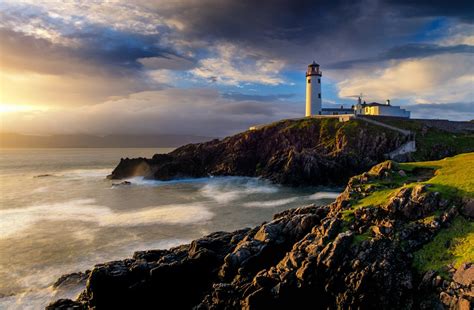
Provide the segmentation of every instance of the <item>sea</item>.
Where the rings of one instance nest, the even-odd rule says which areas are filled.
[[[239,177],[212,177],[166,181],[145,180],[139,177],[130,179],[131,185],[119,185],[120,181],[106,179],[122,157],[149,157],[157,153],[166,153],[172,150],[164,148],[78,148],[74,149],[0,149],[0,309],[41,309],[54,300],[61,298],[75,298],[84,287],[79,285],[57,290],[51,285],[62,275],[92,269],[95,264],[131,257],[136,250],[164,249],[186,243],[215,231],[231,231],[260,224],[271,220],[273,214],[291,208],[312,204],[327,204],[334,200],[342,189],[309,187],[301,188],[284,187],[259,178]]]

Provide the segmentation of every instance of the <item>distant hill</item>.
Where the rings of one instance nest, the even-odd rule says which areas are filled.
[[[214,139],[211,137],[184,135],[110,135],[101,137],[92,135],[55,135],[47,136],[25,135],[13,133],[0,133],[0,147],[3,148],[111,148],[134,147],[175,147],[190,143],[194,143],[208,141]]]

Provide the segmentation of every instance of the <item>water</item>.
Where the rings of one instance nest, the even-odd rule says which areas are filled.
[[[51,286],[57,278],[63,274],[91,269],[97,263],[129,257],[137,250],[167,248],[184,243],[218,230],[230,231],[259,224],[264,221],[271,220],[273,214],[286,209],[313,203],[323,204],[332,201],[338,193],[333,191],[311,188],[296,189],[279,186],[260,179],[240,177],[221,177],[177,180],[166,182],[144,180],[140,178],[133,178],[131,186],[116,186],[117,181],[106,180],[106,175],[110,173],[121,157],[151,156],[156,153],[166,153],[171,149],[1,149],[0,154],[0,309],[40,309],[52,300],[60,298],[74,298],[83,287],[72,287],[65,291],[54,291]]]

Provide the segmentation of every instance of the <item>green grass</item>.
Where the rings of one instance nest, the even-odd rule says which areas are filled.
[[[453,264],[455,268],[459,268],[460,265],[466,262],[474,262],[474,222],[468,220],[460,216],[453,220],[452,225],[448,228],[443,230],[437,234],[433,241],[427,244],[421,249],[415,253],[413,265],[418,271],[425,272],[429,270],[434,270],[447,277],[445,266],[449,264]]]
[[[456,154],[465,153],[474,151],[474,134],[470,133],[453,133],[435,128],[430,128],[426,131],[422,131],[424,126],[422,122],[415,120],[405,119],[394,119],[386,117],[388,118],[377,119],[377,120],[390,125],[415,132],[416,136],[417,151],[414,154],[414,160],[425,160],[435,155],[437,149],[447,149]]]
[[[391,189],[384,189],[373,192],[372,194],[359,200],[353,207],[355,209],[371,206],[378,206],[383,204],[387,202],[391,195],[395,193],[398,189],[389,188]]]
[[[384,204],[403,187],[412,187],[418,184],[429,184],[428,190],[440,192],[441,196],[449,199],[467,197],[474,198],[474,153],[467,153],[436,161],[417,162],[396,164],[394,171],[401,169],[405,171],[408,176],[402,177],[397,173],[393,173],[388,177],[371,179],[369,183],[361,186],[371,186],[374,190],[370,195],[363,198],[351,201],[351,207],[341,212],[345,227],[349,227],[354,220],[356,210],[360,208],[367,208],[378,207]],[[457,269],[463,262],[474,262],[474,222],[459,215],[453,221],[450,227],[443,229],[428,243],[415,253],[413,264],[416,269],[421,273],[431,270],[435,270],[443,276],[447,278],[446,265],[453,264]],[[435,212],[415,222],[427,225],[441,215],[442,210],[436,210]],[[371,238],[370,230],[362,234],[354,236],[353,244],[358,244]],[[430,169],[434,171],[432,177],[429,171],[420,169]],[[425,181],[417,181],[423,176]]]
[[[372,235],[372,233],[370,229],[368,230],[362,234],[356,235],[354,236],[353,241],[352,243],[357,245],[358,244],[362,243],[364,241],[371,239]]]
[[[410,163],[403,163],[399,164],[400,168],[406,171],[412,171],[416,168],[432,168],[436,169],[434,177],[422,183],[432,184],[430,190],[440,192],[445,198],[464,197],[474,198],[474,153],[467,153],[437,161],[418,162]]]

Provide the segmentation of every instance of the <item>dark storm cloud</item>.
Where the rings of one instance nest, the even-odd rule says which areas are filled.
[[[332,1],[315,1],[269,0],[253,1],[249,0],[231,1],[206,0],[204,1],[184,1],[162,10],[156,9],[159,13],[179,20],[186,25],[181,34],[189,40],[198,39],[208,41],[225,41],[255,50],[256,54],[266,58],[282,59],[295,67],[305,64],[309,59],[316,58],[323,63],[335,62],[345,59],[363,59],[376,56],[375,52],[381,49],[390,50],[381,58],[398,57],[389,53],[400,54],[397,59],[409,57],[401,54],[413,53],[412,57],[417,57],[417,52],[421,55],[454,52],[437,47],[404,45],[426,22],[426,17],[448,17],[457,18],[463,21],[469,21],[474,13],[472,1],[458,1],[454,3],[443,1],[379,1],[375,0],[349,1],[340,0]]]
[[[28,62],[35,58],[39,58],[38,62],[45,60],[63,59],[67,62],[79,62],[83,65],[88,64],[94,66],[103,73],[122,74],[130,74],[141,69],[143,65],[140,59],[147,58],[163,58],[165,62],[170,58],[178,58],[182,57],[169,45],[160,42],[170,31],[166,25],[160,25],[155,27],[159,35],[155,33],[149,34],[136,31],[119,29],[112,25],[92,23],[83,17],[72,16],[68,19],[50,17],[45,9],[34,5],[18,5],[0,11],[0,37],[3,51],[14,56],[25,58]],[[17,30],[28,23],[32,25],[36,31],[41,31],[57,33],[60,37],[60,41],[54,41]],[[41,69],[54,71],[65,70],[69,67],[66,63],[63,67],[48,65]],[[78,28],[75,23],[81,24]]]
[[[237,1],[207,0],[195,1],[180,1],[141,4],[146,11],[151,7],[155,15],[166,20],[177,20],[186,27],[174,28],[167,24],[155,24],[154,20],[143,19],[155,32],[151,34],[121,30],[112,25],[91,23],[79,16],[73,15],[67,20],[50,16],[45,8],[32,5],[13,6],[0,12],[3,26],[9,27],[35,21],[35,27],[58,30],[62,37],[78,42],[79,46],[69,47],[58,44],[51,44],[46,51],[103,66],[109,70],[113,68],[140,71],[143,65],[142,58],[182,58],[183,63],[176,65],[165,64],[165,69],[189,68],[206,54],[206,50],[223,41],[248,49],[246,57],[253,60],[273,58],[283,60],[292,68],[300,67],[310,59],[316,58],[323,63],[340,62],[346,59],[363,59],[377,57],[373,52],[382,49],[389,51],[380,58],[403,58],[402,54],[425,55],[429,53],[452,52],[438,47],[404,45],[407,39],[423,23],[415,17],[436,16],[446,16],[469,20],[474,13],[472,1],[459,1],[455,4],[438,1],[407,2],[372,0],[353,1],[343,0],[298,0],[241,0]],[[176,45],[184,40],[197,59],[190,59],[177,52]],[[80,21],[81,27],[73,26]],[[37,43],[31,42],[33,49]],[[31,53],[29,57],[35,57],[35,53]],[[395,45],[400,47],[389,50]]]
[[[458,18],[464,22],[468,22],[470,23],[474,22],[474,1],[470,0],[458,0],[454,1],[438,0],[419,0],[415,1],[409,0],[388,0],[386,3],[403,12],[404,16],[419,17],[428,16],[426,17],[440,16],[453,17]]]
[[[61,44],[56,44],[46,39],[14,31],[4,28],[0,28],[0,39],[5,57],[18,59],[16,65],[35,70],[52,73],[60,73],[57,71],[66,71],[73,65],[76,73],[81,71],[79,66],[73,64],[79,63],[100,66],[95,68],[99,71],[109,70],[114,74],[128,74],[141,68],[143,65],[139,60],[143,58],[162,58],[166,60],[172,57],[180,57],[171,48],[155,46],[156,39],[151,36],[121,32],[97,26],[91,27],[85,32],[71,34],[63,37],[79,41],[79,46],[75,45],[70,46]],[[51,66],[49,61],[63,61],[62,65]],[[32,61],[39,66],[31,66]],[[91,68],[82,68],[86,70]]]
[[[375,57],[345,61],[343,61],[328,65],[327,67],[333,69],[346,69],[361,64],[375,63],[390,60],[396,60],[414,58],[421,58],[444,54],[466,53],[473,54],[474,52],[474,46],[466,45],[462,44],[460,45],[442,46],[434,44],[407,44],[405,45],[399,46],[392,48],[385,52]]]

